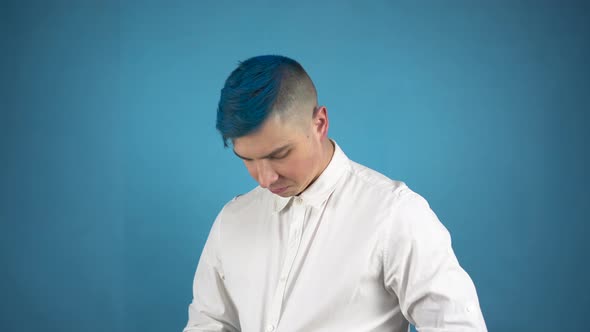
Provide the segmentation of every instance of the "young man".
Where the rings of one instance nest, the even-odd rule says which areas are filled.
[[[446,331],[487,331],[473,282],[459,264],[452,250],[450,236],[423,198],[409,189],[403,182],[395,181],[348,159],[336,143],[328,138],[329,121],[326,107],[318,106],[316,90],[310,78],[297,61],[281,56],[259,56],[244,61],[229,76],[222,91],[217,115],[217,126],[227,147],[229,142],[259,186],[227,203],[214,222],[195,274],[193,300],[189,307],[189,321],[184,331],[305,332],[312,331],[397,332],[407,331],[410,322],[423,332]]]

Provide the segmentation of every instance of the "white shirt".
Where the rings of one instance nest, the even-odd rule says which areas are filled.
[[[408,331],[409,322],[422,332],[465,331],[487,331],[473,282],[459,264],[453,251],[449,234],[423,198],[409,189],[403,182],[394,181],[349,159],[336,144],[335,152],[328,166],[316,181],[299,196],[283,198],[259,187],[230,201],[220,212],[213,225],[196,270],[187,326],[183,331],[304,332],[397,332]]]

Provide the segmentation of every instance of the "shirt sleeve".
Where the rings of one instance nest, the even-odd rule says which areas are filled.
[[[188,310],[188,323],[182,332],[240,332],[240,327],[238,313],[225,285],[225,278],[219,254],[220,244],[222,211],[216,219],[212,227],[199,261],[194,278],[193,287],[193,298]]]
[[[384,279],[386,287],[397,295],[403,315],[421,332],[480,331],[487,331],[474,284],[470,277],[459,264],[451,246],[450,234],[430,208],[426,200],[417,194],[410,191],[402,194],[393,210],[393,222],[388,223],[383,254],[384,262]]]

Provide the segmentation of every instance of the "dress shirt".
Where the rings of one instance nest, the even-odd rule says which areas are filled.
[[[408,332],[410,322],[421,332],[465,331],[487,331],[473,282],[459,264],[451,246],[450,234],[430,208],[426,200],[411,190],[402,182],[392,180],[377,172],[350,160],[334,141],[335,152],[328,166],[311,186],[298,196],[283,198],[260,187],[227,203],[216,218],[198,263],[193,283],[193,300],[189,307],[188,324],[183,331],[304,332]]]

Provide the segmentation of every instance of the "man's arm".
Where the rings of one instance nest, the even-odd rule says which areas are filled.
[[[189,307],[188,313],[189,317],[187,325],[182,332],[240,332],[239,318],[234,304],[231,299],[225,286],[224,274],[221,262],[219,258],[220,230],[222,212],[220,213],[213,225],[199,261],[196,271],[193,284],[193,299]]]
[[[416,193],[409,191],[402,194],[394,211],[393,220],[387,232],[384,251],[385,285],[398,296],[402,312],[407,319],[421,332],[467,331],[487,331],[479,303],[475,287],[469,275],[461,268],[452,249],[450,235],[424,199]]]

